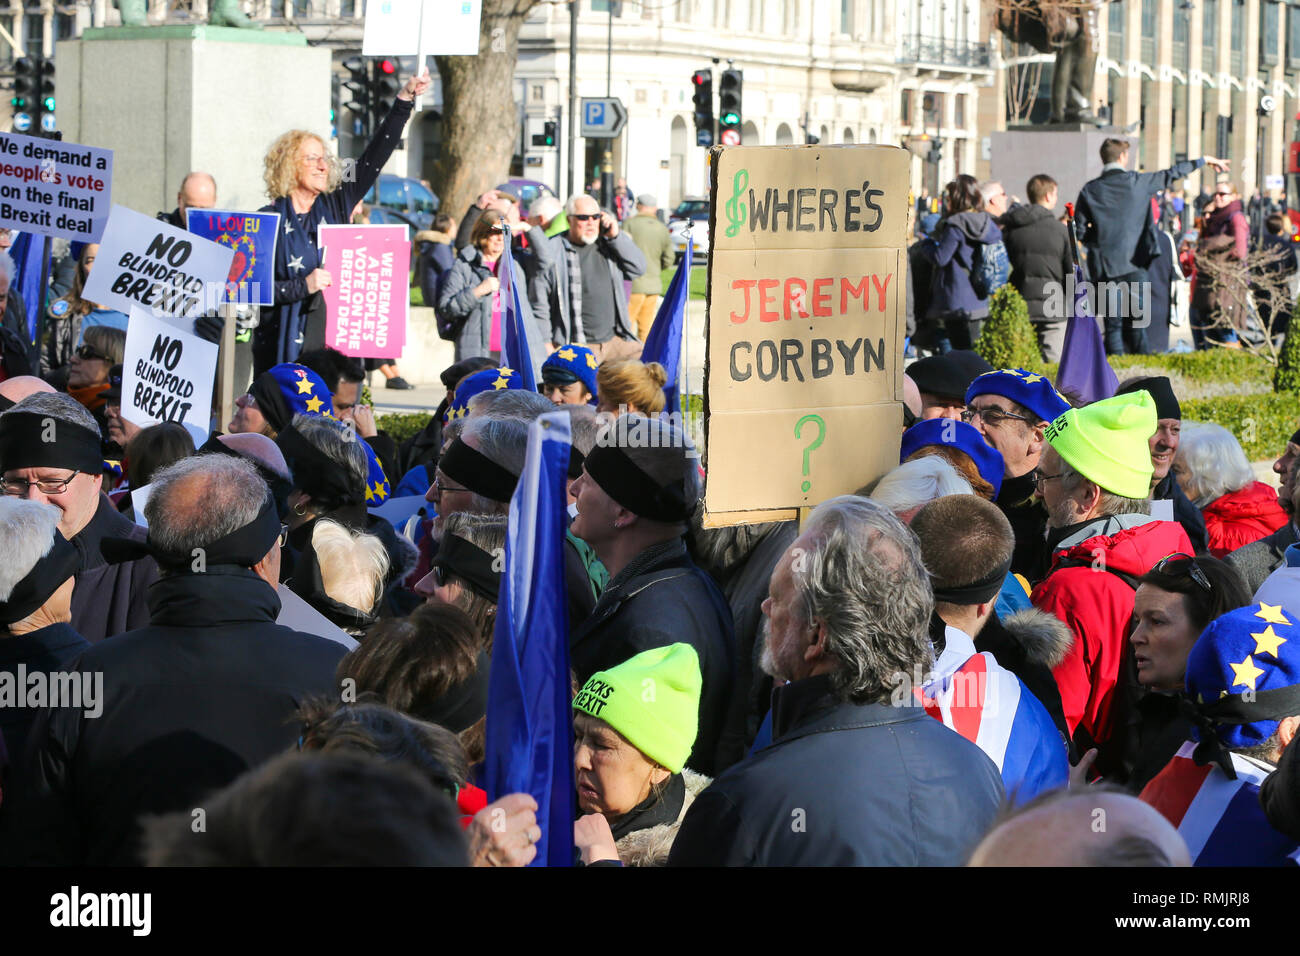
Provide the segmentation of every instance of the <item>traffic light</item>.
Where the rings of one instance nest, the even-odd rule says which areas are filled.
[[[740,145],[741,141],[743,73],[739,70],[729,69],[721,74],[719,93],[719,139],[722,145],[731,146]]]
[[[805,141],[806,145],[819,145],[820,139],[818,135],[807,133],[805,137]]]
[[[341,84],[352,94],[352,99],[344,105],[354,114],[353,131],[354,135],[369,136],[370,130],[369,125],[371,117],[371,87],[369,73],[364,59],[358,55],[343,60],[342,65],[348,72],[349,78]]]
[[[938,165],[942,158],[942,141],[936,138],[931,143],[927,156],[927,161],[932,164]]]
[[[14,65],[15,74],[11,104],[13,112],[13,130],[17,132],[28,132],[32,128],[34,116],[37,112],[37,94],[39,83],[39,66],[36,60],[24,57],[17,60]]]
[[[374,63],[372,93],[372,116],[371,131],[377,131],[401,87],[397,74],[398,70],[398,61],[394,58],[381,58]]]
[[[532,134],[532,146],[553,147],[556,145],[557,130],[558,126],[557,122],[548,120],[544,122],[544,131],[540,134]]]
[[[714,129],[712,82],[713,75],[710,69],[696,70],[692,75],[694,116],[694,122],[697,132],[697,145],[708,147],[713,145]]]
[[[54,132],[57,127],[54,72],[55,74],[55,65],[53,61],[42,57],[37,59],[37,73],[36,110],[39,128],[46,133]]]

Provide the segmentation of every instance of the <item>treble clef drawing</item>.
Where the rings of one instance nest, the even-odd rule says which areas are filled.
[[[733,181],[733,197],[725,202],[725,212],[730,222],[725,232],[726,237],[731,238],[736,236],[745,222],[746,210],[741,200],[744,192],[747,188],[749,179],[747,169],[742,168],[736,172]]]

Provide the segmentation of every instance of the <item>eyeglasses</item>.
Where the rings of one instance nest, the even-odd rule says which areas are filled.
[[[328,161],[326,156],[322,155],[305,156],[300,159],[300,162],[309,166],[328,166]]]
[[[1166,570],[1168,563],[1174,560],[1186,560],[1187,573],[1195,583],[1208,593],[1213,591],[1212,584],[1197,563],[1194,556],[1179,551],[1163,558],[1152,567],[1152,571],[1173,574],[1174,570]]]
[[[570,214],[569,218],[574,221],[583,222],[601,219],[600,218],[600,214],[575,214]]]
[[[98,351],[93,347],[84,343],[75,350],[75,355],[82,360],[88,360],[97,359],[112,364],[111,358]]]
[[[1026,423],[1030,420],[1023,416],[1006,412],[994,406],[982,408],[973,408],[968,406],[961,413],[961,418],[963,422],[971,423],[978,415],[986,426],[995,427],[1007,419],[1012,419]]]
[[[1043,484],[1048,481],[1063,477],[1061,472],[1055,475],[1043,475],[1035,470],[1031,477],[1036,489],[1041,490]]]
[[[64,493],[73,479],[82,472],[75,470],[68,477],[61,479],[41,479],[33,482],[25,479],[10,479],[0,478],[0,492],[7,496],[26,497],[31,487],[35,486],[43,495],[55,495]]]
[[[438,494],[449,492],[458,492],[471,493],[469,489],[463,487],[449,486],[442,482],[440,476],[435,475],[433,486]]]

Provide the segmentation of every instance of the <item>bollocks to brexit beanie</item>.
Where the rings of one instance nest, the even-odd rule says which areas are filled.
[[[671,645],[649,649],[610,669],[594,673],[574,699],[572,707],[576,710],[605,721],[647,757],[674,773],[679,773],[687,760],[696,739],[702,680],[697,652],[690,644],[676,643]]]
[[[1046,440],[1073,469],[1108,492],[1130,498],[1146,498],[1150,493],[1150,482],[1153,472],[1148,441],[1157,428],[1156,406],[1152,397],[1147,391],[1138,391],[1130,394],[1119,395],[1076,409],[1070,409],[1052,422],[1045,434]]]
[[[965,401],[968,405],[977,395],[990,394],[1005,397],[1029,410],[1041,420],[1050,423],[1071,407],[1045,376],[1031,373],[1023,369],[1001,369],[979,375],[971,384],[965,394]]]

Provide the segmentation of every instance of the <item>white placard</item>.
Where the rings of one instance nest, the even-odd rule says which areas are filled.
[[[195,318],[225,302],[226,283],[233,262],[234,250],[119,205],[113,205],[83,297],[129,314],[135,307],[160,318],[175,320]]]
[[[1151,505],[1151,516],[1157,520],[1168,521],[1174,521],[1174,509],[1172,500],[1166,499],[1164,500],[1152,500]]]
[[[364,56],[461,55],[477,55],[479,51],[481,0],[423,0],[423,36],[421,32],[421,0],[369,0],[366,9],[362,52]]]
[[[196,449],[207,441],[211,417],[211,402],[219,350],[217,345],[182,331],[138,308],[131,308],[124,354],[121,406],[123,418],[143,427],[166,421],[179,421],[192,435]]]
[[[81,241],[99,242],[109,214],[113,167],[113,150],[10,133],[0,133],[0,227]]]
[[[338,643],[351,650],[359,646],[359,642],[333,623],[283,583],[277,587],[277,594],[281,601],[281,610],[276,620],[277,624],[294,630],[324,638]]]
[[[130,489],[129,494],[134,512],[134,520],[137,525],[147,528],[148,523],[144,513],[151,490],[151,483]]]

